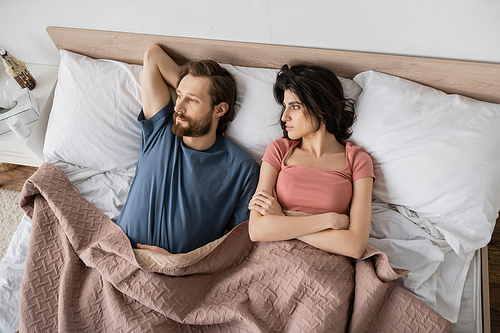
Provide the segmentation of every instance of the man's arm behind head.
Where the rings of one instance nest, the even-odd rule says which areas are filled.
[[[149,119],[166,105],[169,101],[171,97],[169,87],[170,86],[176,89],[180,68],[159,45],[154,44],[148,48],[144,54],[143,71],[141,82],[141,98],[145,119]]]

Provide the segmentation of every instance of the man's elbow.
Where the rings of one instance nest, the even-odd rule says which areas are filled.
[[[154,44],[150,45],[146,51],[145,51],[143,59],[145,63],[146,62],[151,61],[155,54],[155,53],[159,52],[163,52],[163,49],[157,44]]]

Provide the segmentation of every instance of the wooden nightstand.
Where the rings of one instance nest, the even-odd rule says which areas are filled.
[[[25,138],[20,138],[11,131],[0,135],[0,162],[38,167],[44,162],[43,153],[42,154],[47,125],[51,109],[55,86],[59,67],[55,66],[34,64],[27,64],[28,69],[32,74],[36,81],[36,87],[31,91],[37,100],[41,116],[40,119],[26,125],[30,130],[30,135]],[[7,81],[10,87],[15,86],[18,90],[22,89],[16,85],[15,80],[8,76],[5,71],[3,65],[0,65],[0,89],[4,88]]]

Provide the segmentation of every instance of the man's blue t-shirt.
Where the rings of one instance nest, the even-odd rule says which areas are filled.
[[[185,253],[204,245],[222,236],[226,229],[231,229],[249,218],[248,204],[257,186],[259,166],[251,156],[224,136],[218,135],[212,147],[201,151],[193,149],[184,144],[181,138],[172,133],[173,111],[172,99],[169,104],[147,121],[141,111],[138,118],[142,128],[141,149],[136,171],[126,202],[116,223],[126,232],[134,248],[138,243],[162,247],[172,253]]]

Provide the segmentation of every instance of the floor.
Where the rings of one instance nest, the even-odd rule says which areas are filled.
[[[491,327],[491,332],[500,332],[500,217],[497,221],[491,240],[488,246],[488,258],[489,280],[490,305]]]
[[[25,180],[29,178],[36,170],[36,168],[20,165],[13,169],[5,171],[0,171],[0,188],[8,190],[21,191],[23,187]],[[0,166],[5,166],[5,164],[0,164]]]
[[[10,170],[4,171],[0,171],[0,188],[11,190],[21,191],[25,180],[29,178],[37,169],[33,167],[23,166],[18,166]],[[5,166],[5,164],[0,164],[0,166]]]
[[[491,241],[488,247],[489,282],[490,286],[489,290],[490,298],[491,332],[500,332],[500,219],[499,217]],[[20,191],[26,179],[30,177],[36,170],[36,168],[24,166],[17,166],[16,168],[6,171],[0,171],[0,187],[6,189]]]

